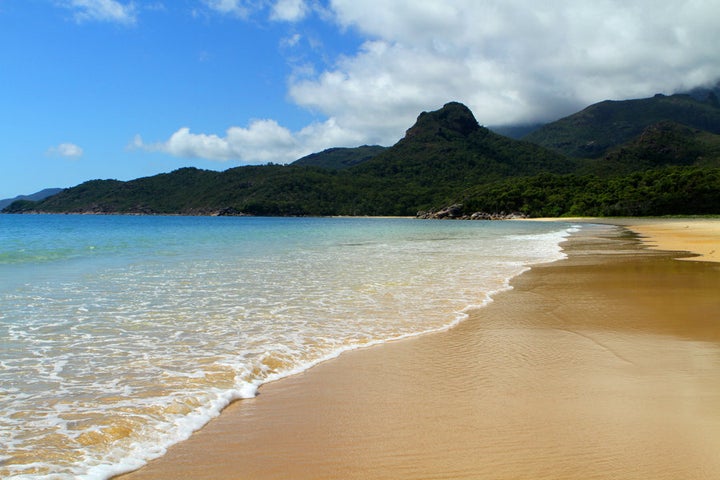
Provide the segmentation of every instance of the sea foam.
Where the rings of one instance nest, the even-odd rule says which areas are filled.
[[[443,222],[400,219],[309,219],[41,216],[1,218],[14,223],[13,234],[31,239],[20,252],[21,239],[0,241],[0,275],[16,275],[0,288],[0,338],[5,338],[0,360],[0,406],[7,414],[0,418],[0,433],[7,446],[0,463],[0,478],[103,479],[141,466],[207,423],[233,400],[253,397],[262,384],[301,372],[348,350],[451,328],[466,317],[469,309],[485,306],[496,293],[510,288],[510,280],[535,264],[564,258],[560,245],[573,229],[571,225],[518,222]]]

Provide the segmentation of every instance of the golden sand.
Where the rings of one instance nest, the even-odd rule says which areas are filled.
[[[687,257],[682,260],[695,260],[720,262],[720,219],[696,220],[689,220],[678,219],[659,222],[650,221],[630,223],[629,228],[641,235],[643,239],[651,248],[672,251],[690,251],[700,256],[694,257]]]
[[[692,252],[694,256],[683,256],[679,259],[685,260],[708,261],[720,262],[720,218],[661,218],[643,217],[603,218],[583,217],[581,218],[546,218],[532,219],[528,221],[553,221],[606,224],[624,226],[639,234],[642,241],[649,248],[658,250],[684,252]]]
[[[123,479],[616,479],[719,479],[720,471],[720,264],[674,261],[678,254],[646,250],[632,233],[612,227],[589,227],[564,245],[569,259],[536,267],[513,281],[514,290],[498,295],[493,303],[474,312],[470,319],[450,331],[351,352],[302,374],[263,386],[257,398],[232,404],[219,418],[157,460]]]

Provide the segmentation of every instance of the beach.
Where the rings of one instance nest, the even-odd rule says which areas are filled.
[[[642,222],[635,221],[630,224],[632,230],[640,234],[652,248],[661,250],[680,251],[691,251],[698,256],[682,257],[681,260],[700,261],[709,261],[720,262],[720,242],[718,238],[718,232],[719,224],[718,220],[696,220],[688,221],[684,219],[668,220],[659,222],[648,219]]]
[[[714,246],[720,244],[720,223],[716,220],[624,220],[613,222],[622,226],[588,224],[562,245],[568,259],[535,266],[512,281],[513,289],[496,295],[493,302],[472,312],[467,320],[447,331],[348,352],[298,375],[263,385],[257,397],[235,402],[191,438],[170,448],[167,454],[121,479],[567,479],[720,479],[720,264],[712,261],[688,262],[677,259],[717,260]]]

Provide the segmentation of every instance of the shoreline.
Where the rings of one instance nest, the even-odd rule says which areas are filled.
[[[470,318],[451,330],[350,352],[301,374],[262,386],[258,398],[232,403],[217,419],[138,471],[117,477],[126,480],[174,478],[401,478],[701,478],[720,467],[714,453],[720,449],[720,416],[712,406],[720,403],[720,381],[715,380],[720,363],[720,327],[703,322],[703,314],[720,311],[713,287],[720,287],[716,265],[671,261],[677,254],[648,250],[631,234],[609,233],[613,228],[588,226],[564,244],[568,259],[536,266],[513,280],[514,290],[498,294],[492,304],[472,312]],[[685,371],[701,359],[707,364],[692,375]],[[583,223],[611,223],[606,219],[576,220]]]
[[[638,234],[644,245],[654,250],[681,252],[690,252],[692,256],[682,254],[678,259],[689,261],[703,261],[720,262],[720,218],[695,218],[685,217],[673,218],[651,217],[577,217],[575,218],[547,218],[527,219],[523,221],[556,221],[611,225],[625,227]]]
[[[710,220],[689,220],[677,219],[678,220],[659,222],[650,220],[642,223],[635,222],[628,227],[642,236],[643,241],[648,247],[656,250],[675,251],[687,251],[699,255],[695,257],[684,257],[680,260],[720,262],[720,219]]]

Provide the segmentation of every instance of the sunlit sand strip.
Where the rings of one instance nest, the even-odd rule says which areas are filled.
[[[644,242],[653,249],[676,251],[689,251],[700,255],[695,257],[685,257],[681,260],[692,260],[720,262],[720,219],[678,219],[655,221],[649,219],[640,223],[630,223],[629,228],[642,236]]]
[[[526,221],[555,221],[604,224],[624,226],[639,234],[644,243],[650,248],[658,250],[692,252],[695,256],[684,256],[677,258],[683,260],[720,262],[720,218],[688,218],[614,217],[583,217],[579,218],[546,218],[530,219]]]

